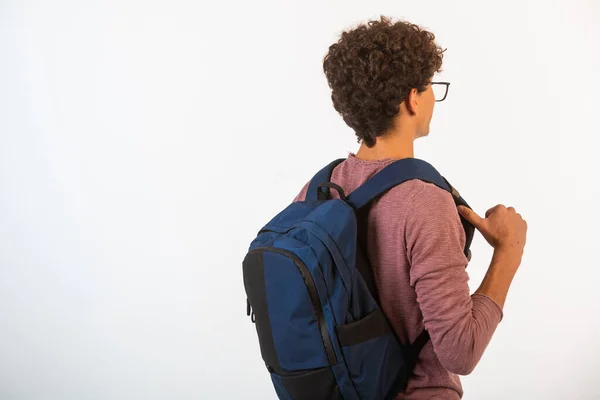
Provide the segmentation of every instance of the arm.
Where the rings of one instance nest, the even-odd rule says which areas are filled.
[[[450,194],[431,184],[423,183],[421,190],[415,194],[407,209],[405,233],[408,259],[411,266],[410,274],[411,284],[415,289],[425,326],[430,335],[434,350],[443,367],[454,373],[466,375],[473,371],[484,352],[502,316],[501,307],[491,299],[489,291],[483,290],[470,296],[468,282],[469,278],[465,268],[468,262],[464,254],[465,236],[455,204]]]
[[[508,251],[504,251],[500,249],[495,249],[492,260],[484,279],[475,293],[483,295],[488,297],[498,304],[500,308],[503,308],[508,291],[521,260],[519,257]]]

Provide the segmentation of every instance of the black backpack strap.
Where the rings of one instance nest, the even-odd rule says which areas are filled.
[[[422,332],[416,339],[412,345],[413,350],[415,351],[417,356],[426,343],[429,339],[429,333],[425,330],[422,331]]]
[[[420,352],[424,346],[430,338],[428,331],[423,330],[411,345],[404,347],[404,355],[407,365],[407,370],[412,373],[418,359]],[[409,376],[405,377],[409,379]]]
[[[470,208],[468,204],[440,173],[430,164],[423,160],[412,158],[408,158],[395,161],[377,173],[349,195],[347,201],[357,211],[365,207],[375,199],[394,187],[406,181],[416,179],[431,183],[452,194],[456,205],[461,205]],[[466,236],[466,244],[464,252],[469,260],[471,256],[470,247],[474,234],[474,227],[461,216],[461,220]]]
[[[392,400],[396,397],[398,393],[404,392],[407,386],[409,380],[413,374],[414,368],[417,362],[419,354],[425,344],[426,344],[430,337],[427,331],[423,330],[419,336],[415,340],[412,345],[404,346],[403,349],[403,357],[406,363],[404,372],[399,375],[396,380],[393,387],[385,398],[385,400]]]
[[[323,168],[314,176],[310,182],[308,190],[306,196],[306,201],[315,201],[322,198],[318,196],[324,196],[328,197],[329,193],[329,186],[322,187],[321,185],[326,184],[330,182],[331,176],[335,167],[345,160],[344,158],[340,158],[335,160]]]

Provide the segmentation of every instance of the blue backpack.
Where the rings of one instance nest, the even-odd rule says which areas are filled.
[[[400,343],[380,307],[376,288],[364,245],[368,205],[391,188],[411,179],[419,179],[433,184],[452,193],[456,204],[468,206],[457,191],[429,164],[421,160],[410,158],[396,161],[383,169],[346,197],[341,187],[329,181],[333,170],[343,159],[336,160],[318,172],[309,184],[306,200],[292,203],[260,230],[243,262],[243,277],[247,300],[247,312],[256,326],[261,354],[279,398],[292,400],[359,399],[391,399],[405,389],[421,349],[430,337],[424,330],[412,345]],[[467,239],[465,254],[470,259],[469,249],[475,228],[461,218]],[[340,199],[332,199],[329,189],[337,189]]]

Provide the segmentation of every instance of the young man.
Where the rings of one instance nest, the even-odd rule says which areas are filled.
[[[487,211],[484,219],[465,207],[457,210],[451,194],[431,184],[414,179],[394,188],[372,203],[368,221],[368,253],[383,309],[402,343],[412,343],[425,327],[431,338],[421,352],[411,380],[405,393],[399,395],[397,399],[461,399],[463,392],[459,376],[471,373],[479,361],[503,315],[502,311],[509,286],[520,264],[526,238],[527,224],[513,208],[498,205]],[[337,183],[348,194],[393,161],[414,156],[413,141],[428,134],[435,101],[445,99],[447,85],[432,83],[432,76],[441,70],[443,51],[434,41],[434,35],[413,24],[402,22],[392,23],[390,19],[382,18],[343,33],[339,41],[331,46],[324,60],[324,70],[331,89],[334,107],[355,132],[361,144],[357,154],[351,154],[334,170],[331,181]],[[469,262],[464,253],[466,237],[459,216],[459,212],[476,227],[495,250],[487,275],[476,292],[470,296],[466,267]],[[295,200],[304,200],[307,189],[306,185]]]

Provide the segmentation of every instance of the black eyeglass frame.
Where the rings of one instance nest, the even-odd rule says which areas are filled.
[[[440,100],[435,100],[436,102],[440,102],[445,100],[448,94],[450,83],[451,82],[431,82],[431,85],[445,85],[446,87],[445,93],[444,97]]]

